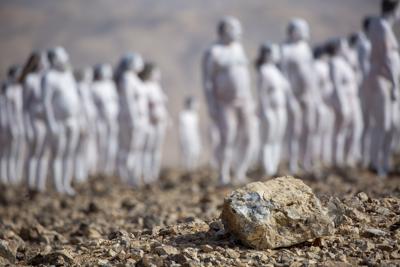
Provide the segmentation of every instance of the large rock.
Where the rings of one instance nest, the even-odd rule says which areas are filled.
[[[222,212],[221,217],[226,229],[233,234],[245,244],[253,248],[260,249],[270,249],[282,247],[287,247],[320,237],[331,234],[333,230],[333,222],[328,216],[326,210],[322,207],[320,202],[309,187],[300,180],[292,177],[281,177],[265,182],[257,182],[249,184],[233,192],[225,199]]]

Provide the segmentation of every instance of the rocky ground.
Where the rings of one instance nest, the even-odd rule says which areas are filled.
[[[334,235],[288,248],[259,251],[246,248],[225,230],[219,218],[224,197],[232,191],[233,187],[221,188],[216,186],[214,173],[202,170],[190,175],[169,170],[163,173],[160,185],[138,190],[131,189],[112,178],[97,177],[78,187],[79,196],[73,197],[60,196],[53,192],[46,194],[33,194],[24,189],[0,189],[0,265],[73,266],[249,266],[351,266],[359,265],[378,266],[400,266],[400,175],[396,173],[385,179],[378,178],[369,172],[328,172],[332,174],[315,177],[303,176],[304,181],[311,186],[322,202],[335,216],[336,231]],[[255,171],[251,177],[261,177]]]

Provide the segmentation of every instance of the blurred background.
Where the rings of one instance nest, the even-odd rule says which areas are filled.
[[[200,100],[203,141],[206,148],[206,129],[207,121],[202,92],[200,66],[202,54],[209,44],[215,40],[215,25],[223,15],[234,15],[242,21],[244,31],[243,42],[250,61],[254,60],[259,43],[267,41],[280,42],[284,41],[286,24],[293,17],[303,17],[311,24],[312,43],[318,43],[335,36],[345,36],[360,29],[363,16],[379,13],[380,0],[279,0],[204,0],[200,1],[190,0],[80,0],[61,1],[47,0],[0,0],[0,77],[4,78],[8,67],[12,64],[23,64],[33,49],[45,49],[58,45],[64,46],[70,54],[73,66],[82,67],[104,62],[115,64],[125,51],[138,51],[147,59],[156,62],[163,72],[163,87],[169,98],[169,109],[173,123],[168,132],[164,153],[164,165],[176,167],[179,163],[179,155],[176,118],[181,108],[184,97],[189,94],[196,95]]]

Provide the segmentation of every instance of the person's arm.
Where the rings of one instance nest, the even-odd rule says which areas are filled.
[[[384,45],[382,46],[384,50],[382,54],[384,56],[383,65],[384,63],[383,68],[385,75],[390,81],[392,83],[391,94],[392,99],[395,100],[397,97],[397,93],[399,81],[397,65],[393,61],[392,55],[393,51],[397,45],[396,44],[397,40],[396,42],[394,35],[390,26],[384,26],[382,31],[383,37]]]
[[[203,87],[205,95],[209,113],[211,117],[215,118],[216,114],[216,105],[214,97],[214,77],[216,73],[215,64],[214,64],[212,55],[211,50],[207,50],[203,57],[202,65],[203,83]]]
[[[23,117],[24,128],[26,132],[26,136],[28,140],[33,140],[34,135],[33,133],[32,118],[32,114],[30,113],[29,106],[31,102],[29,98],[30,92],[29,81],[30,80],[26,79],[23,86],[23,110],[24,108]]]
[[[268,98],[268,96],[266,92],[268,85],[268,83],[261,70],[259,70],[258,73],[258,87],[257,85],[258,91],[258,96],[260,105],[261,113],[265,118],[267,115],[267,111],[268,102],[267,104]]]
[[[44,76],[41,83],[42,87],[42,93],[44,106],[45,116],[46,123],[49,129],[52,134],[56,134],[58,132],[57,125],[55,117],[53,108],[52,101],[54,90],[51,84],[50,78],[47,74],[46,76]]]

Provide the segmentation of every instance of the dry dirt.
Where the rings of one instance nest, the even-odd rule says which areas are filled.
[[[248,249],[226,232],[218,219],[223,199],[234,187],[217,188],[215,174],[207,170],[202,170],[190,175],[166,169],[159,185],[136,190],[127,187],[113,178],[97,177],[84,184],[78,186],[79,195],[75,197],[60,196],[53,192],[46,194],[35,194],[23,189],[10,189],[0,188],[0,259],[0,265],[39,265],[111,266],[300,266],[352,266],[357,265],[380,266],[400,266],[400,174],[394,174],[384,180],[366,172],[338,172],[318,177],[303,177],[306,183],[312,187],[322,201],[335,215],[336,230],[335,235],[288,248],[262,251]],[[261,177],[255,171],[251,177]]]

